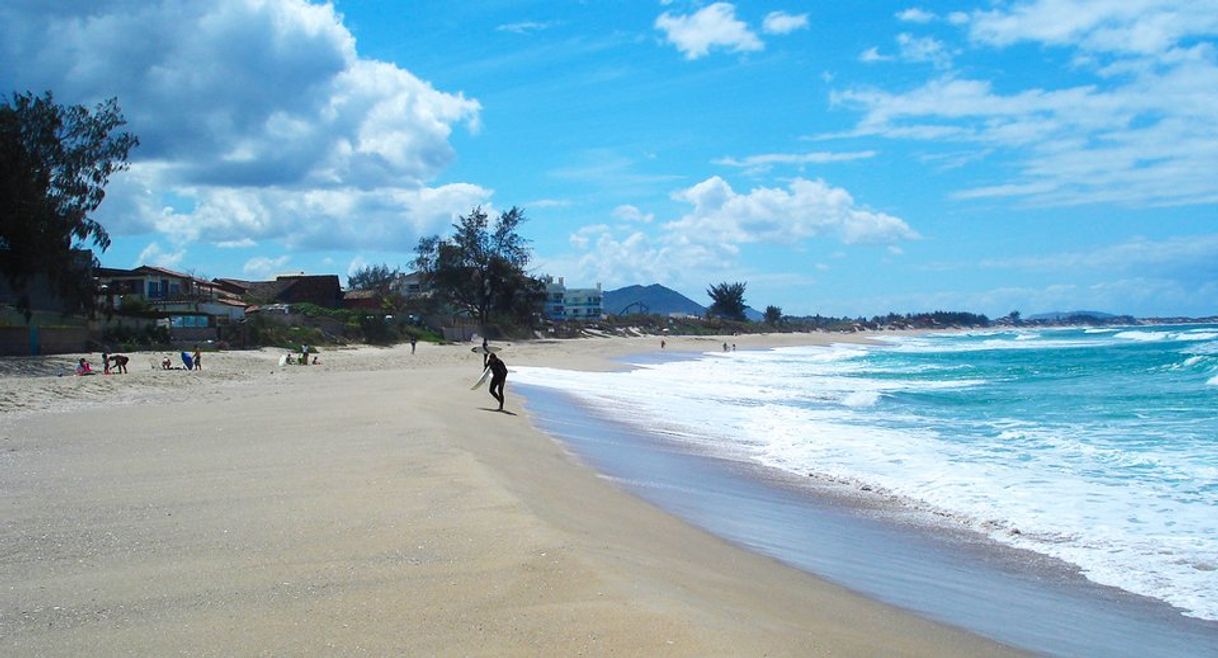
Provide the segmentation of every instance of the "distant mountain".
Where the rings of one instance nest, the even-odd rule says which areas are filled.
[[[1029,321],[1042,321],[1057,322],[1073,318],[1083,318],[1088,317],[1100,320],[1104,320],[1117,317],[1113,314],[1095,311],[1078,310],[1074,311],[1064,312],[1056,311],[1026,316],[1022,319]]]
[[[604,292],[602,297],[604,313],[618,316],[626,309],[630,313],[644,312],[653,314],[666,315],[673,313],[683,313],[700,317],[705,314],[706,308],[681,294],[660,284],[653,284],[648,286],[633,285],[614,290]]]

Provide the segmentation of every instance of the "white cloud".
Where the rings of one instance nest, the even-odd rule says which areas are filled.
[[[792,15],[781,11],[774,11],[766,15],[763,21],[762,29],[765,33],[772,34],[787,34],[796,30],[808,28],[809,23],[807,14]]]
[[[797,153],[759,154],[740,159],[729,157],[718,158],[712,161],[713,164],[740,168],[753,172],[764,172],[777,165],[785,165],[800,166],[812,164],[825,164],[837,162],[845,162],[875,157],[875,151],[857,151],[855,152],[819,152]]]
[[[916,7],[906,9],[897,13],[896,16],[898,20],[905,22],[923,24],[929,23],[937,19],[935,14]]]
[[[933,64],[936,68],[945,69],[951,66],[952,54],[942,42],[930,37],[916,37],[907,33],[903,33],[897,36],[897,41],[901,60],[909,62],[927,62]]]
[[[361,245],[376,236],[410,244],[418,230],[434,230],[448,216],[490,196],[490,191],[468,184],[428,187],[455,157],[449,138],[456,125],[477,131],[480,104],[461,95],[443,92],[396,65],[359,57],[353,37],[332,5],[293,0],[220,0],[204,3],[181,0],[100,0],[47,11],[36,3],[13,3],[0,10],[0,60],[24,62],[23,67],[0,69],[0,83],[9,88],[53,88],[62,102],[86,102],[117,95],[129,121],[129,129],[141,138],[131,170],[113,178],[98,218],[116,235],[159,231],[176,244],[196,240],[236,245],[252,240],[278,240],[285,246],[341,248]],[[192,200],[195,206],[162,213],[166,197]]]
[[[529,34],[545,30],[554,26],[553,22],[523,21],[519,22],[497,25],[496,31],[510,32],[518,34]]]
[[[878,47],[872,46],[859,55],[859,60],[865,63],[870,63],[887,61],[891,61],[895,59],[894,57],[884,55],[879,52]]]
[[[1218,12],[1211,1],[1205,0],[1034,0],[1013,3],[997,9],[974,12],[971,17],[971,37],[980,42],[1004,47],[1022,41],[1034,41],[1053,45],[1076,46],[1084,50],[1097,52],[1153,54],[1165,52],[1189,37],[1211,36],[1218,32]]]
[[[617,206],[612,213],[615,218],[630,222],[651,223],[654,219],[654,214],[650,213],[644,213],[634,205],[625,204]]]
[[[264,257],[254,257],[249,259],[243,266],[242,271],[245,276],[252,280],[269,280],[280,274],[284,273],[284,269],[291,258],[286,255],[274,258]]]
[[[690,15],[675,15],[665,12],[656,19],[655,28],[664,32],[666,40],[683,53],[686,59],[693,60],[707,55],[712,48],[724,48],[734,52],[746,52],[763,50],[764,45],[745,23],[736,18],[734,5],[724,2],[716,2]]]
[[[137,262],[132,265],[134,267],[141,265],[151,265],[171,269],[178,267],[182,261],[186,253],[185,249],[179,249],[172,251],[167,251],[156,242],[152,242],[143,249],[137,258]]]
[[[992,268],[1009,268],[1058,271],[1073,268],[1107,269],[1144,271],[1149,267],[1167,267],[1175,269],[1187,269],[1201,276],[1218,275],[1218,233],[1207,234],[1175,237],[1156,240],[1138,238],[1088,251],[1062,252],[1038,256],[984,260],[980,266]]]
[[[229,249],[248,248],[256,246],[257,244],[254,240],[247,238],[243,238],[238,240],[222,241],[218,242],[214,245],[219,248]]]
[[[1005,94],[996,92],[988,81],[945,76],[901,94],[861,88],[831,94],[834,103],[858,107],[864,112],[854,134],[970,144],[999,156],[1013,158],[1016,176],[979,184],[956,194],[958,198],[1010,197],[1026,199],[1029,203],[1060,206],[1093,203],[1132,205],[1178,205],[1218,202],[1218,179],[1209,174],[1218,168],[1218,111],[1213,90],[1218,88],[1218,58],[1213,47],[1201,45],[1157,58],[1154,65],[1126,68],[1118,79],[1059,89],[1028,89]]]
[[[746,194],[737,194],[726,181],[716,176],[673,194],[674,199],[686,202],[693,206],[692,211],[677,220],[666,225],[666,229],[692,243],[715,242],[726,245],[760,242],[791,243],[818,236],[833,236],[845,243],[885,243],[918,238],[917,233],[898,217],[860,207],[846,190],[833,187],[820,180],[794,179],[785,190],[778,188],[757,188]]]
[[[834,238],[846,244],[869,243],[892,243],[919,237],[902,219],[860,207],[846,191],[815,180],[795,179],[787,189],[757,188],[746,194],[736,193],[722,178],[714,177],[672,194],[673,198],[691,205],[692,210],[676,220],[659,224],[655,235],[645,232],[646,223],[595,224],[583,227],[570,235],[570,244],[580,253],[574,258],[546,261],[546,265],[612,286],[662,280],[666,285],[697,289],[708,281],[729,277],[759,281],[774,276],[748,271],[738,262],[742,245],[764,241],[794,247],[811,238]],[[631,205],[617,208],[613,216],[624,220],[644,213]]]

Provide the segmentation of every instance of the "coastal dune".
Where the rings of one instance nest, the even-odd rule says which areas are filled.
[[[154,371],[149,365],[122,376],[57,377],[49,359],[6,360],[0,412],[0,653],[7,655],[205,654],[688,655],[1008,655],[1013,650],[871,600],[718,539],[653,508],[582,466],[553,439],[533,429],[509,378],[507,414],[496,413],[486,390],[468,390],[482,363],[466,346],[420,345],[416,355],[406,347],[325,352],[318,366],[277,368],[277,351],[206,355],[202,373]],[[510,344],[502,356],[511,365],[613,369],[608,357],[659,349],[657,339],[590,339]],[[739,348],[812,342],[806,337],[735,337]],[[711,351],[722,339],[670,339],[669,350]]]

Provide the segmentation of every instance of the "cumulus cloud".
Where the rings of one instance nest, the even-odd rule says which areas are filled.
[[[756,188],[745,194],[736,193],[725,180],[716,176],[673,194],[673,198],[693,205],[691,211],[665,228],[694,242],[711,241],[729,244],[760,242],[791,243],[818,236],[833,236],[845,243],[888,243],[919,238],[917,233],[901,218],[860,207],[846,190],[833,187],[820,180],[794,179],[786,188]]]
[[[204,3],[181,0],[102,0],[65,6],[52,13],[33,3],[15,3],[0,10],[0,56],[24,65],[0,70],[0,82],[11,88],[53,88],[61,102],[87,102],[116,95],[140,142],[130,171],[115,177],[98,217],[117,235],[157,230],[173,239],[236,243],[246,240],[278,240],[289,246],[357,247],[374,235],[408,244],[417,231],[441,228],[453,213],[488,197],[491,192],[468,184],[428,187],[455,157],[448,139],[456,125],[477,131],[480,106],[476,100],[441,91],[394,64],[359,57],[353,37],[331,5],[294,0],[220,0]]]
[[[566,271],[577,272],[586,279],[601,281],[611,285],[662,280],[672,285],[696,288],[715,277],[724,277],[728,271],[746,279],[759,281],[771,275],[745,271],[740,262],[742,246],[764,242],[794,247],[808,239],[823,238],[834,239],[846,244],[879,243],[894,246],[901,241],[916,239],[920,236],[900,218],[861,207],[848,192],[819,181],[796,179],[786,188],[756,188],[745,194],[737,193],[723,178],[713,177],[672,194],[673,199],[687,204],[692,208],[679,218],[656,225],[631,221],[614,224],[603,223],[585,226],[570,235],[569,242],[580,254],[560,264]],[[621,206],[612,213],[616,218],[630,220],[637,216],[652,217],[633,206]]]
[[[734,5],[724,2],[717,2],[689,15],[675,15],[665,11],[655,20],[655,28],[663,32],[667,41],[675,46],[687,59],[692,60],[705,56],[714,48],[722,48],[734,52],[760,51],[765,45],[746,24],[736,18]]]
[[[781,11],[776,11],[768,13],[763,21],[762,29],[765,33],[772,34],[786,34],[801,29],[807,29],[809,23],[807,14],[792,15]]]
[[[633,205],[625,204],[616,207],[611,214],[617,219],[632,222],[649,223],[654,220],[654,214],[650,213],[645,213]]]

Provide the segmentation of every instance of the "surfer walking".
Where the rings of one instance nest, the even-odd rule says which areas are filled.
[[[487,366],[491,371],[491,377],[489,389],[491,395],[497,400],[499,405],[498,410],[502,411],[504,403],[504,387],[507,375],[507,368],[504,362],[493,353],[486,353]]]
[[[487,339],[484,336],[481,347],[484,359],[484,369],[489,366],[489,359],[490,351]]]

